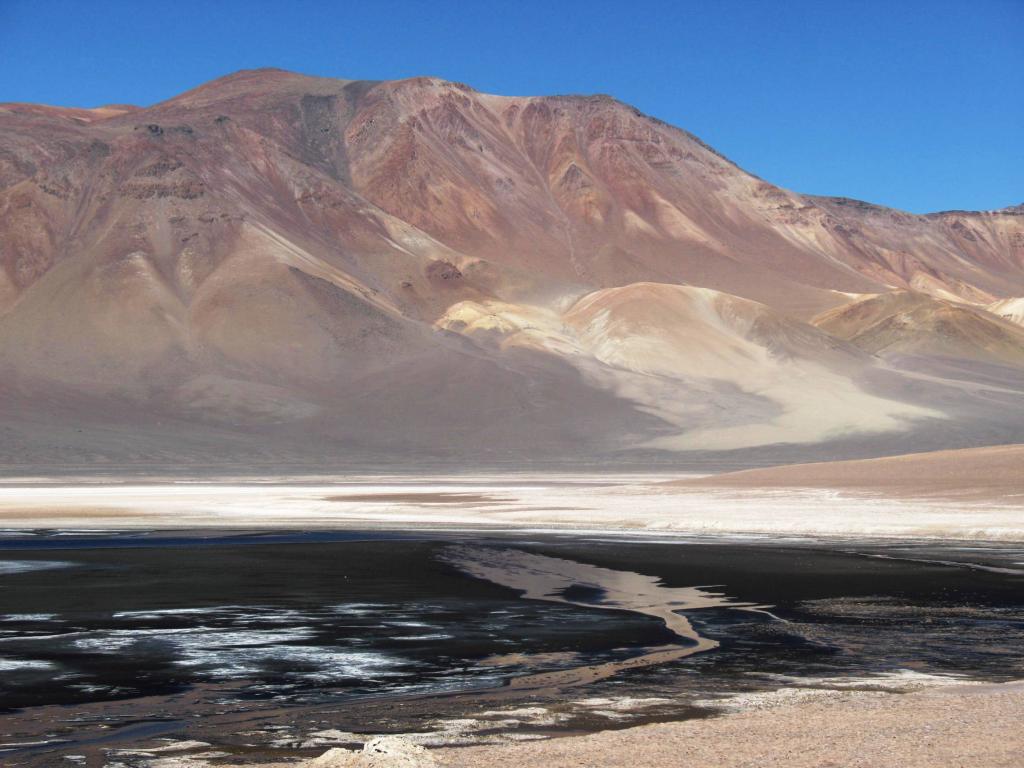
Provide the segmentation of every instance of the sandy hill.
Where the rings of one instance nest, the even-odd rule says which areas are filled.
[[[733,472],[676,482],[677,486],[700,488],[814,488],[861,491],[893,496],[935,496],[939,497],[1001,499],[1018,503],[1024,498],[1024,444],[919,453],[853,461],[830,461]]]
[[[811,321],[817,327],[874,354],[927,354],[985,361],[1024,367],[1024,329],[992,310],[918,293],[897,291],[863,298],[824,313]]]

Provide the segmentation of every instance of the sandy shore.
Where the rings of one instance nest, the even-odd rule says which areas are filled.
[[[768,766],[791,768],[854,767],[944,768],[951,765],[978,768],[1015,767],[1024,766],[1024,682],[1006,684],[945,687],[906,694],[832,692],[807,696],[806,692],[792,691],[768,698],[751,709],[711,719],[659,724],[582,736],[517,744],[440,750],[434,753],[441,763],[455,768],[523,768],[527,766],[609,768],[625,766],[715,766],[719,768],[750,768]]]
[[[675,481],[673,485],[686,488],[817,489],[867,493],[896,498],[928,498],[1024,502],[1024,444],[939,451],[864,460],[811,463],[743,471]]]

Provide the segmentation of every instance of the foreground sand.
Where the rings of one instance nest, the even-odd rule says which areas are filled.
[[[582,736],[507,745],[438,750],[435,754],[441,764],[457,768],[522,768],[526,766],[609,768],[625,766],[714,766],[718,768],[781,766],[788,768],[813,768],[858,766],[919,768],[1023,766],[1024,758],[1024,681],[1010,684],[947,687],[906,694],[874,693],[834,693],[803,698],[791,692],[789,703],[703,720],[659,724]]]
[[[673,485],[692,488],[758,488],[762,489],[811,488],[863,492],[895,497],[954,498],[969,500],[1015,499],[1024,504],[1024,444],[1018,444],[913,454],[864,460],[811,463],[735,472],[677,481]]]

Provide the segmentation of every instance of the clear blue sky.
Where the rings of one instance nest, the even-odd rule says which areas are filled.
[[[918,212],[954,208],[990,209],[1024,201],[1024,0],[929,0],[650,2],[644,0],[403,1],[311,2],[307,0],[172,0],[165,2],[98,0],[0,0],[0,100],[87,106],[109,103],[151,104],[210,79],[243,68],[274,66],[311,74],[349,78],[386,79],[426,74],[462,81],[484,91],[506,94],[608,93],[662,119],[692,131],[745,168],[773,182],[802,192],[851,196]]]

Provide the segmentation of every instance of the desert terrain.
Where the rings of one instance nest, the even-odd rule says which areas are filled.
[[[496,96],[444,79],[342,80],[263,68],[232,73],[150,106],[61,107],[0,103],[0,651],[6,728],[0,751],[17,766],[192,768],[221,765],[408,766],[548,765],[1018,765],[1023,748],[1019,594],[1024,524],[1024,207],[915,214],[843,197],[801,194],[752,175],[694,135],[606,95]],[[360,756],[343,750],[385,732],[402,736]]]

